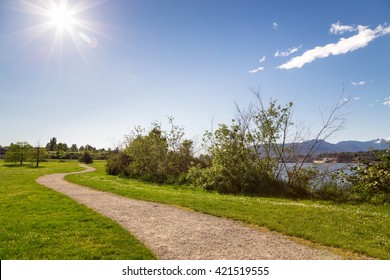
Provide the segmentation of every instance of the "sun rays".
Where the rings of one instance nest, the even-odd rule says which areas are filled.
[[[59,5],[55,3],[53,7],[48,11],[48,16],[50,19],[50,24],[51,24],[57,27],[58,29],[63,30],[65,29],[69,31],[70,29],[74,28],[76,21],[73,17],[73,11],[67,7],[67,4],[68,3],[64,2]]]
[[[75,3],[67,0],[39,0],[31,1],[21,0],[21,11],[35,16],[37,23],[26,27],[20,34],[27,34],[34,39],[28,43],[30,44],[37,39],[47,37],[47,41],[50,46],[47,56],[48,62],[57,56],[62,61],[65,47],[73,46],[77,51],[86,64],[87,62],[85,56],[86,49],[96,48],[98,45],[98,41],[95,35],[101,32],[96,29],[97,24],[82,17],[83,13],[88,11],[94,7],[101,4],[106,1],[79,1]]]

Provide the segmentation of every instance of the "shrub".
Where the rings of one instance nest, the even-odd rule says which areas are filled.
[[[87,151],[84,151],[81,155],[79,159],[79,161],[85,163],[85,164],[89,164],[93,163],[93,158],[91,154]]]
[[[375,203],[386,203],[390,202],[390,147],[385,151],[375,151],[376,159],[377,160],[369,162],[369,161],[360,163],[357,167],[352,168],[352,175],[344,175],[343,178],[352,185],[351,190],[356,200]]]
[[[130,159],[124,152],[118,151],[112,154],[111,154],[107,160],[106,166],[106,170],[107,174],[112,175],[117,175],[123,177],[129,177],[129,172],[128,167],[130,163]]]
[[[188,181],[197,187],[207,190],[213,190],[221,193],[244,194],[265,194],[277,191],[279,192],[280,184],[276,184],[272,174],[272,164],[269,159],[265,160],[258,157],[246,138],[245,134],[241,127],[233,122],[232,126],[220,125],[214,134],[207,132],[205,135],[205,140],[213,144],[209,147],[209,152],[211,156],[211,165],[203,168],[199,165],[191,168],[188,175]]]
[[[191,163],[197,161],[193,155],[193,141],[183,139],[184,133],[182,128],[173,124],[173,118],[168,118],[172,128],[167,132],[163,130],[160,124],[156,123],[152,123],[152,128],[147,134],[143,128],[138,127],[126,137],[127,143],[123,152],[119,152],[111,156],[108,160],[106,167],[106,173],[113,175],[118,175],[152,182],[173,184],[175,183],[184,184],[186,180],[186,176]]]

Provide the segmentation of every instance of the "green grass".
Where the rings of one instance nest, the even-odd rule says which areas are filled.
[[[112,259],[155,259],[154,254],[124,229],[114,222],[60,194],[36,183],[35,179],[44,174],[76,171],[81,169],[76,162],[56,162],[42,163],[40,168],[34,168],[27,165],[23,166],[7,166],[0,160],[0,259]]]
[[[349,252],[363,254],[380,259],[390,259],[390,205],[382,205],[378,206],[365,204],[361,205],[339,204],[332,204],[327,202],[304,200],[297,200],[226,195],[171,186],[162,186],[106,175],[104,169],[104,162],[98,162],[92,165],[97,168],[96,172],[77,175],[69,175],[65,179],[79,184],[133,198],[138,199],[182,206],[201,212],[243,221],[268,228],[288,235],[301,238],[320,244],[340,249],[345,252],[346,257],[357,257]]]

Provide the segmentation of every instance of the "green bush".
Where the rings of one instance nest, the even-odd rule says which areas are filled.
[[[88,151],[84,151],[81,155],[79,159],[79,161],[85,163],[85,164],[89,164],[93,163],[93,159],[92,155]]]
[[[108,160],[106,167],[106,173],[113,175],[117,175],[156,183],[181,184],[185,184],[188,170],[192,162],[200,162],[193,155],[193,141],[183,139],[184,133],[182,128],[173,124],[173,118],[168,118],[172,128],[168,132],[163,130],[160,124],[156,123],[152,123],[152,128],[149,132],[145,134],[145,130],[139,127],[134,130],[127,138],[127,143],[125,149],[112,155]]]
[[[376,161],[370,161],[362,162],[356,167],[352,168],[353,173],[350,175],[344,175],[341,177],[352,185],[350,192],[351,191],[353,199],[358,201],[376,203],[390,203],[390,147],[385,151],[375,151]]]
[[[106,163],[106,166],[105,166],[107,174],[112,175],[117,175],[123,177],[129,177],[129,173],[128,168],[129,165],[131,160],[130,159],[125,153],[118,151],[109,156]]]
[[[188,176],[188,181],[195,186],[202,189],[217,191],[221,193],[244,194],[267,194],[280,191],[281,184],[274,180],[272,172],[272,165],[268,159],[266,163],[264,159],[259,158],[250,146],[241,127],[233,122],[232,126],[222,125],[213,133],[205,133],[205,140],[213,144],[209,147],[209,152],[211,156],[211,165],[204,167],[199,165],[190,168]]]

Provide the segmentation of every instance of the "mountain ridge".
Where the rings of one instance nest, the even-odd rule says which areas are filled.
[[[370,151],[371,148],[375,150],[386,150],[389,146],[389,142],[384,139],[374,139],[376,140],[364,141],[360,141],[352,140],[342,141],[335,144],[327,142],[323,140],[319,140],[320,142],[316,148],[315,154],[323,153],[336,152],[363,152]],[[309,140],[299,143],[292,143],[288,145],[293,145],[300,148],[302,151],[306,151],[312,147],[317,140]]]

